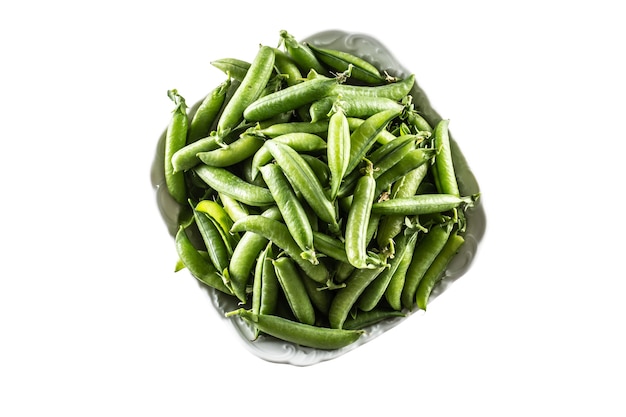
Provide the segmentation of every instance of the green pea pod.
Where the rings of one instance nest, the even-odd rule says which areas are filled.
[[[206,137],[199,139],[194,142],[188,144],[174,153],[171,159],[174,172],[181,172],[192,168],[201,162],[198,156],[199,153],[211,151],[220,148],[221,139],[214,135],[210,135]]]
[[[298,41],[298,40],[285,30],[281,30],[279,33],[281,41],[287,53],[296,63],[303,73],[308,73],[311,69],[320,74],[328,74],[326,68],[322,65],[308,46]]]
[[[232,233],[245,232],[252,232],[260,235],[272,242],[290,256],[307,275],[316,282],[322,283],[326,283],[330,276],[329,271],[323,263],[319,263],[315,265],[300,256],[301,249],[291,235],[286,225],[281,222],[258,215],[250,215],[235,222],[231,231]]]
[[[356,118],[366,118],[386,110],[395,110],[401,112],[405,109],[405,105],[395,100],[383,97],[345,97],[341,96],[342,104],[346,116]],[[333,103],[340,98],[338,96],[328,96],[320,99],[312,103],[309,112],[312,121],[316,122],[327,118],[331,111]]]
[[[330,307],[328,315],[329,323],[331,328],[341,329],[348,316],[350,311],[367,286],[378,276],[384,271],[385,267],[380,267],[369,269],[355,269],[345,283],[345,287],[337,290]]]
[[[232,249],[222,235],[218,229],[218,227],[207,214],[196,209],[193,210],[194,219],[203,240],[209,256],[213,264],[220,273],[228,267],[230,256]]]
[[[225,314],[228,316],[238,316],[242,318],[251,325],[255,327],[261,332],[285,341],[303,346],[319,349],[328,350],[336,350],[350,345],[357,341],[364,332],[359,330],[352,330],[334,329],[305,324],[274,315],[255,314],[248,310],[242,308]]]
[[[231,98],[224,107],[217,124],[217,132],[218,136],[224,136],[243,121],[243,113],[246,107],[257,99],[267,84],[273,71],[275,58],[273,48],[266,46],[261,46],[255,58],[251,64],[243,79]]]
[[[334,295],[332,291],[329,291],[328,287],[314,281],[306,276],[302,276],[302,281],[313,306],[320,312],[322,317],[319,317],[320,321],[326,318]]]
[[[326,163],[319,158],[312,155],[302,153],[301,156],[303,159],[309,166],[312,169],[323,188],[325,188],[329,185],[330,181],[330,169]]]
[[[249,211],[247,207],[238,201],[230,197],[223,193],[218,193],[219,199],[224,209],[224,210],[233,222],[245,216],[249,215]]]
[[[414,249],[411,262],[407,270],[405,282],[401,295],[401,302],[404,308],[411,309],[415,304],[415,298],[418,285],[437,256],[442,250],[449,238],[452,230],[452,224],[449,224],[432,226],[419,242]]]
[[[412,232],[408,238],[403,252],[397,254],[397,266],[389,281],[384,294],[387,301],[391,308],[398,311],[402,310],[401,296],[403,288],[405,284],[407,270],[412,260],[417,240],[418,234],[417,232]]]
[[[358,182],[355,191],[353,201],[350,207],[346,224],[345,239],[345,248],[347,257],[351,265],[357,268],[374,268],[380,265],[374,265],[370,263],[372,258],[368,256],[367,247],[367,236],[368,226],[370,221],[371,209],[375,196],[375,191],[376,183],[372,175],[371,169],[368,169]]]
[[[187,188],[183,172],[176,172],[172,164],[172,158],[175,153],[186,145],[187,135],[189,122],[187,112],[187,107],[184,98],[178,94],[177,90],[168,90],[168,97],[176,104],[171,119],[166,131],[164,157],[164,171],[165,183],[168,191],[174,200],[180,204],[186,204],[187,200]]]
[[[319,61],[338,72],[343,72],[347,70],[352,66],[351,77],[369,84],[379,85],[386,81],[386,77],[382,75],[376,67],[364,59],[347,52],[326,48],[319,47],[309,43],[305,44],[310,48]]]
[[[297,132],[290,133],[286,133],[268,140],[267,142],[274,141],[287,145],[299,153],[303,153],[321,151],[327,149],[327,143],[319,136],[313,133]],[[251,164],[251,174],[252,178],[256,177],[258,173],[259,167],[271,161],[273,157],[265,143],[253,156]]]
[[[389,168],[379,176],[376,179],[377,184],[376,189],[376,194],[379,195],[384,190],[413,170],[426,163],[432,159],[435,153],[434,149],[419,148],[410,151],[393,166]]]
[[[299,83],[303,81],[303,77],[301,72],[294,60],[291,57],[281,50],[277,48],[274,49],[275,57],[275,65],[279,73],[286,77],[285,79],[287,86],[292,86]]]
[[[372,98],[384,98],[391,99],[395,101],[400,101],[409,95],[415,83],[415,75],[411,74],[410,76],[398,81],[379,86],[372,86],[352,85],[343,83],[334,87],[332,93],[343,98],[353,98],[366,101]]]
[[[259,148],[263,145],[264,141],[257,136],[248,134],[242,134],[239,139],[226,146],[211,151],[198,153],[197,156],[204,164],[216,167],[228,167],[236,164],[254,155]]]
[[[242,117],[249,121],[256,121],[265,120],[282,113],[296,110],[300,107],[313,102],[319,99],[327,94],[338,81],[330,78],[316,78],[296,84],[267,95],[256,100],[246,107]]]
[[[454,195],[444,194],[420,194],[412,197],[398,198],[374,203],[372,206],[372,212],[385,215],[390,214],[413,215],[441,213],[461,207],[471,207],[479,196],[458,197]]]
[[[302,133],[309,133],[318,135],[327,133],[328,127],[328,121],[324,120],[316,123],[310,122],[295,122],[277,123],[267,126],[262,127],[260,126],[255,129],[255,133],[265,137],[274,138],[285,134]]]
[[[340,103],[335,106],[335,110],[331,116],[328,124],[327,141],[327,161],[330,172],[330,199],[334,200],[337,196],[340,186],[346,172],[350,158],[350,131],[348,121]]]
[[[195,208],[196,210],[207,214],[217,226],[220,233],[226,242],[229,248],[229,253],[232,253],[232,247],[239,241],[238,237],[230,234],[230,228],[232,227],[233,221],[228,214],[222,205],[212,200],[207,200],[205,199],[198,202]]]
[[[360,330],[389,319],[404,317],[407,315],[399,311],[391,310],[375,309],[370,311],[358,311],[355,316],[349,316],[343,324],[343,329],[350,330]]]
[[[298,153],[289,146],[270,140],[265,145],[282,169],[294,189],[300,192],[306,201],[321,220],[330,225],[331,229],[335,230],[339,229],[336,216],[335,207],[326,196],[322,187],[314,172]]]
[[[343,242],[337,238],[327,235],[321,232],[313,232],[314,240],[314,245],[319,252],[333,259],[349,264],[349,261],[345,250],[345,246]]]
[[[261,277],[261,297],[259,309],[259,314],[273,314],[276,310],[279,297],[280,285],[272,261],[273,254],[272,243],[269,242],[263,258],[263,267]]]
[[[404,234],[399,237],[395,245],[395,252],[389,262],[389,267],[374,280],[364,291],[358,301],[358,307],[363,311],[369,311],[375,308],[383,297],[393,277],[403,260],[408,254],[409,260],[413,253],[412,249],[417,239],[417,234],[413,233],[411,234]]]
[[[422,279],[419,283],[416,293],[416,304],[419,309],[426,310],[429,298],[432,291],[436,285],[444,277],[446,268],[452,259],[464,243],[464,238],[455,232],[452,232],[446,243],[439,254],[438,254]]]
[[[432,132],[432,128],[428,122],[425,118],[415,111],[410,111],[412,112],[407,112],[407,121],[416,131],[427,132]]]
[[[248,183],[233,173],[224,168],[205,165],[194,167],[194,171],[205,183],[218,192],[225,194],[236,200],[248,205],[255,206],[268,206],[274,204],[273,197],[268,189]]]
[[[223,58],[211,62],[210,64],[219,69],[229,76],[236,80],[240,82],[244,79],[251,65],[249,62],[235,58]]]
[[[452,158],[451,147],[448,128],[449,120],[443,119],[435,126],[434,139],[435,147],[437,151],[433,167],[434,176],[436,185],[440,193],[460,196],[459,190]]]
[[[274,164],[269,164],[261,167],[262,175],[282,215],[282,217],[290,233],[302,251],[300,255],[303,258],[314,264],[319,262],[315,253],[313,237],[313,231],[306,212],[294,192],[280,167]]]
[[[395,166],[411,152],[415,149],[415,140],[408,140],[401,144],[397,148],[390,152],[386,155],[378,160],[374,165],[374,179],[376,179],[383,175],[390,169]],[[400,141],[400,138],[396,139]]]
[[[175,239],[176,249],[181,262],[190,273],[199,281],[208,286],[226,294],[233,294],[230,290],[224,283],[213,265],[204,257],[200,253],[194,246],[187,235],[184,226],[181,225],[176,234]]]
[[[286,297],[288,303],[294,315],[299,322],[312,325],[315,323],[315,311],[305,286],[303,282],[303,278],[309,279],[306,277],[301,277],[296,265],[290,257],[281,257],[273,261],[276,275]]]
[[[201,103],[196,111],[189,124],[189,128],[187,142],[192,143],[201,138],[209,136],[213,124],[216,120],[221,109],[225,101],[226,94],[232,83],[230,76],[210,92]]]
[[[387,143],[396,139],[396,136],[391,132],[385,129],[381,130],[375,139],[377,143],[383,145]],[[360,118],[352,117],[348,117],[348,122],[352,133],[360,127],[365,121],[364,119]]]
[[[377,136],[384,130],[391,121],[400,115],[402,109],[393,109],[380,112],[368,118],[352,133],[350,141],[350,161],[346,170],[347,175],[357,167],[376,141]]]
[[[268,245],[268,239],[264,236],[252,231],[243,233],[238,243],[233,250],[228,269],[230,278],[231,286],[235,294],[242,302],[246,302],[246,286],[253,271],[258,254]],[[276,206],[274,206],[262,212],[261,216],[276,220],[281,218],[280,212]],[[240,219],[244,222],[247,217]]]

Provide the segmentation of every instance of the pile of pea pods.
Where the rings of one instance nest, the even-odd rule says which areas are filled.
[[[277,47],[261,45],[252,61],[224,57],[211,63],[225,74],[225,79],[199,103],[193,113],[177,90],[167,91],[175,106],[165,134],[165,184],[170,195],[182,208],[175,240],[179,260],[177,270],[187,269],[198,281],[237,300],[240,307],[226,313],[227,317],[239,317],[252,326],[255,336],[263,335],[317,349],[338,349],[356,342],[372,324],[419,309],[426,310],[431,291],[439,283],[448,264],[464,243],[465,211],[476,204],[479,195],[461,196],[455,173],[446,118],[432,127],[412,104],[413,75],[400,79],[379,71],[373,64],[353,54],[301,42],[285,31],[280,31]]]

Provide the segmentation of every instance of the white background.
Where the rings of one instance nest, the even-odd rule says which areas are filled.
[[[257,2],[159,1],[58,2],[5,2],[0,8],[1,221],[0,320],[0,416],[193,416],[271,413],[275,415],[365,415],[484,416],[625,415],[625,377],[623,235],[625,68],[623,11],[612,1],[433,2],[415,1],[365,3],[261,1]],[[172,105],[165,92],[175,87],[193,104],[224,78],[209,62],[226,56],[251,60],[259,43],[275,45],[281,28],[300,38],[331,28],[376,36],[414,73],[437,111],[446,118],[480,184],[488,227],[471,270],[433,303],[426,314],[413,317],[382,336],[337,359],[308,367],[274,364],[253,356],[191,276],[173,273],[176,249],[158,213],[149,174],[157,140],[169,120]]]

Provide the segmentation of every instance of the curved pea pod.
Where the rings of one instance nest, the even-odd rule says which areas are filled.
[[[368,226],[370,221],[371,209],[375,196],[375,188],[376,184],[370,169],[367,173],[360,178],[355,189],[353,201],[348,213],[345,234],[345,248],[347,257],[350,264],[357,268],[373,268],[380,265],[373,265],[367,250]]]
[[[175,239],[176,249],[181,262],[197,280],[208,286],[226,294],[232,294],[231,290],[225,285],[220,275],[215,268],[212,263],[202,256],[192,243],[186,233],[184,226],[181,225],[176,234]]]
[[[199,139],[194,142],[188,144],[174,153],[171,159],[174,172],[181,172],[192,168],[201,162],[198,156],[199,153],[211,151],[220,148],[221,139],[214,135],[209,135],[209,136]]]
[[[262,235],[251,231],[243,233],[237,245],[234,247],[228,268],[231,286],[235,294],[242,302],[246,302],[246,286],[252,274],[257,257],[262,250],[268,245],[268,239]],[[276,206],[272,206],[260,215],[273,220],[279,220],[281,217],[280,212]]]
[[[274,200],[269,190],[266,188],[251,184],[245,181],[225,168],[208,166],[203,164],[194,168],[196,173],[205,183],[218,192],[225,194],[236,200],[248,205],[255,206],[268,206],[274,204]]]
[[[350,136],[351,134],[347,118],[340,104],[334,108],[336,109],[330,117],[328,124],[327,141],[327,161],[330,172],[330,199],[334,200],[337,196],[340,186],[346,172],[350,158]]]
[[[207,213],[200,211],[196,208],[192,207],[194,219],[197,227],[201,235],[209,256],[213,264],[217,269],[220,274],[228,267],[230,256],[232,253],[232,248],[225,238],[220,232],[219,228],[216,223]]]
[[[436,125],[434,133],[434,142],[437,153],[434,163],[433,168],[435,183],[439,191],[444,194],[448,194],[460,196],[455,170],[452,158],[448,128],[449,120],[443,119]]]
[[[199,152],[197,155],[198,159],[207,165],[217,167],[226,167],[234,165],[250,157],[255,154],[257,150],[263,146],[264,140],[254,135],[243,133],[238,139],[224,147],[220,147],[214,150],[203,152]]]
[[[385,215],[390,214],[413,215],[442,213],[453,209],[461,207],[465,208],[472,207],[479,195],[463,197],[447,194],[420,194],[411,197],[399,198],[377,202],[372,205],[372,212]]]
[[[330,276],[329,271],[323,263],[319,263],[315,265],[300,256],[301,251],[298,245],[291,235],[286,225],[281,222],[258,215],[250,215],[235,222],[231,230],[232,233],[245,232],[252,232],[260,235],[272,242],[281,249],[295,261],[305,274],[315,281],[321,283],[326,283]]]
[[[185,180],[184,173],[175,171],[172,162],[172,158],[175,153],[186,145],[189,122],[187,112],[187,107],[184,98],[175,90],[168,90],[168,96],[175,104],[171,119],[166,131],[164,157],[164,171],[165,183],[168,191],[174,200],[180,204],[186,204],[187,200],[187,188]]]
[[[365,83],[377,85],[385,82],[387,78],[381,74],[379,70],[373,65],[367,61],[353,54],[347,52],[326,48],[319,47],[308,43],[306,44],[321,63],[322,63],[336,71],[341,72],[348,70],[352,65],[351,74],[351,78],[365,82]]]
[[[239,241],[238,237],[230,234],[230,228],[232,227],[233,221],[224,208],[224,207],[215,201],[205,199],[198,202],[195,208],[198,211],[207,214],[212,221],[216,224],[221,235],[226,242],[229,248],[229,253],[232,253],[232,247]]]
[[[240,82],[243,80],[251,65],[251,63],[240,59],[234,58],[223,58],[210,62],[211,65],[219,69],[234,79]]]
[[[273,163],[260,168],[263,177],[282,215],[283,220],[289,231],[301,250],[300,256],[305,259],[314,264],[319,262],[315,253],[313,237],[313,231],[306,212],[285,176],[281,168]]]
[[[407,270],[404,286],[401,295],[401,302],[403,307],[410,309],[415,305],[415,298],[418,285],[437,256],[441,252],[451,233],[452,229],[452,224],[445,224],[432,226],[427,233],[425,233],[414,249],[411,262]]]
[[[290,133],[286,133],[268,140],[264,144],[254,155],[252,158],[251,167],[251,177],[255,179],[259,171],[259,167],[268,163],[273,159],[273,157],[267,145],[267,142],[273,141],[284,144],[300,153],[304,153],[322,151],[326,149],[327,145],[326,141],[316,134],[301,132],[294,132]]]
[[[243,113],[244,120],[253,121],[259,121],[268,119],[278,114],[295,110],[303,106],[319,99],[327,94],[338,81],[331,78],[315,78],[313,79],[308,79],[300,83],[285,88],[257,99],[248,106]]]
[[[296,63],[302,72],[308,72],[312,69],[319,74],[329,74],[325,67],[321,64],[309,47],[305,44],[300,42],[293,36],[285,30],[280,30],[279,35],[280,35],[280,39],[287,53]]]
[[[243,113],[246,107],[258,98],[267,84],[274,69],[274,53],[273,48],[266,46],[261,46],[249,68],[240,84],[226,104],[219,118],[216,129],[218,136],[224,136],[243,121]]]
[[[389,123],[401,114],[402,109],[395,109],[391,110],[385,110],[367,118],[351,135],[350,142],[350,159],[346,172],[347,175],[356,168],[376,141],[377,137],[381,131],[385,130]]]
[[[443,247],[434,260],[419,283],[416,293],[416,304],[419,309],[426,310],[429,298],[431,293],[434,288],[444,276],[446,268],[452,259],[464,243],[464,238],[455,231],[450,236]]]
[[[320,219],[329,225],[334,231],[339,229],[337,220],[335,207],[327,197],[321,185],[314,172],[298,153],[290,147],[284,144],[269,140],[265,145],[282,169],[294,189],[302,194],[303,197]]]
[[[383,85],[377,86],[363,86],[361,85],[339,84],[334,87],[332,93],[345,99],[350,98],[366,101],[372,98],[384,98],[391,99],[395,101],[399,101],[409,95],[415,83],[415,75],[412,74],[403,79]]]
[[[273,261],[276,275],[286,297],[289,306],[295,317],[299,322],[312,325],[315,324],[315,311],[302,278],[309,279],[308,277],[301,277],[300,272],[292,259],[288,257],[280,257]]]
[[[226,94],[232,83],[230,76],[210,92],[203,100],[197,109],[189,124],[187,143],[192,143],[201,138],[209,136],[212,126],[216,120],[221,109],[225,101]]]
[[[402,312],[394,310],[382,309],[376,309],[368,311],[357,311],[356,316],[349,316],[343,324],[343,329],[350,330],[360,330],[389,319],[405,317],[407,315]]]
[[[303,81],[303,77],[301,72],[299,68],[295,62],[291,57],[281,50],[277,48],[274,49],[275,55],[275,64],[277,71],[285,77],[286,85],[291,86],[297,84]]]
[[[342,348],[350,345],[358,340],[364,332],[359,330],[352,330],[334,329],[301,323],[274,315],[255,314],[248,310],[242,308],[226,314],[228,316],[238,316],[242,318],[260,331],[266,334],[288,342],[294,343],[302,346],[326,350],[333,350]]]

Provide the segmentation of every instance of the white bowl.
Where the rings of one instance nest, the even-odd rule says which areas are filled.
[[[198,283],[205,290],[214,306],[234,328],[248,350],[262,359],[273,362],[303,366],[311,365],[338,357],[370,341],[416,314],[424,312],[420,310],[408,311],[405,317],[395,317],[368,327],[365,334],[353,344],[338,350],[322,350],[305,347],[262,335],[253,341],[253,332],[249,325],[239,317],[225,317],[225,313],[234,310],[239,307],[236,299]],[[315,45],[349,52],[366,59],[383,71],[401,78],[411,74],[389,51],[385,46],[371,36],[334,30],[317,33],[302,40]],[[486,227],[486,219],[482,202],[466,212],[467,228],[464,234],[465,243],[449,265],[440,283],[434,288],[429,300],[429,304],[440,295],[456,280],[466,273],[471,264]],[[163,219],[172,238],[178,229],[178,219],[181,208],[169,195],[164,184],[163,162],[165,131],[158,142],[151,174],[152,184],[156,191],[156,200]],[[479,186],[455,139],[451,136],[451,146],[460,190],[463,195],[471,195],[479,192]],[[426,95],[417,82],[411,92],[415,106],[429,123],[433,126],[442,118],[432,107]],[[192,116],[200,103],[198,102],[189,110]],[[418,81],[420,74],[415,74]]]

